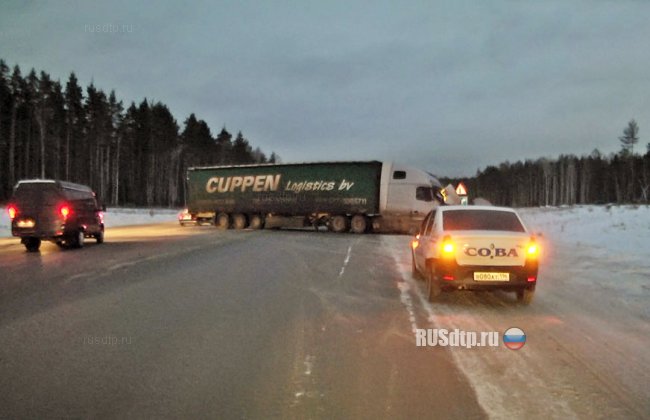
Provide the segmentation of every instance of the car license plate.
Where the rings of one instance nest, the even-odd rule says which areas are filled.
[[[491,272],[474,272],[474,281],[510,281],[509,274],[510,273]]]
[[[25,220],[19,220],[17,223],[17,227],[22,228],[32,228],[35,226],[35,222],[33,220],[27,219],[23,219]]]

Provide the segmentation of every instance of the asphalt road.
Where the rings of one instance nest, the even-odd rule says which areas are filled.
[[[107,232],[105,245],[90,243],[82,250],[62,250],[46,242],[38,254],[26,253],[15,239],[0,239],[0,418],[422,418],[646,418],[650,416],[650,330],[648,305],[618,296],[594,276],[607,277],[617,263],[547,244],[536,299],[530,307],[517,304],[512,294],[493,292],[447,294],[431,305],[423,297],[422,284],[411,278],[408,236],[334,234],[309,231],[219,231],[209,226],[182,228],[172,223],[137,227],[114,228]],[[476,348],[417,347],[413,328],[502,332],[514,326],[524,329],[528,338],[522,350],[512,351],[503,346]],[[645,277],[628,277],[624,280],[645,284]]]
[[[357,236],[305,231],[266,231],[222,232],[210,227],[183,228],[170,224],[111,229],[103,245],[88,244],[83,250],[62,250],[46,242],[38,255],[26,253],[16,240],[0,240],[0,417],[205,418],[419,418],[431,417],[482,418],[486,415],[477,402],[475,392],[456,366],[447,348],[417,348],[397,285],[401,278],[379,235]]]

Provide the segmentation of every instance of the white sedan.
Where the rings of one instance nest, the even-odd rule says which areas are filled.
[[[503,207],[481,206],[440,206],[432,211],[425,217],[418,233],[411,243],[413,276],[427,281],[427,294],[429,301],[433,301],[444,290],[461,290],[500,289],[514,291],[519,301],[528,304],[532,301],[537,283],[539,248],[534,236],[530,234],[514,209]]]

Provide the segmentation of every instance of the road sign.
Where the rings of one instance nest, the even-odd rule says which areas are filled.
[[[467,189],[463,183],[461,181],[456,188],[456,193],[460,196],[467,196]]]

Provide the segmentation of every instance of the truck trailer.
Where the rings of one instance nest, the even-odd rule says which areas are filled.
[[[441,185],[436,177],[422,170],[378,161],[357,161],[353,162],[327,162],[194,167],[187,170],[186,208],[178,218],[182,225],[190,223],[210,223],[221,229],[253,229],[291,227],[326,226],[333,232],[350,231],[354,233],[379,232],[410,233],[416,231],[426,214],[441,202]]]

